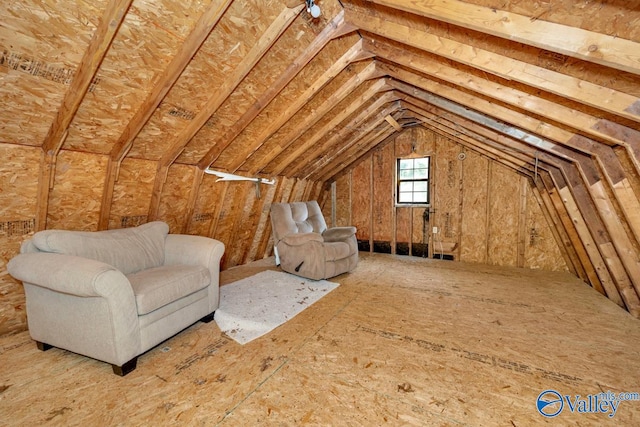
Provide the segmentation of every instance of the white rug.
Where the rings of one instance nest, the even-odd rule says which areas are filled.
[[[316,281],[282,272],[268,270],[249,277],[220,287],[220,306],[215,312],[214,318],[220,329],[240,344],[244,344],[269,332],[292,318],[332,290],[340,284],[324,280]]]

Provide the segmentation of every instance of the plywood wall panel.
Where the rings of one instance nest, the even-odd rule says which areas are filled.
[[[534,196],[532,188],[528,186],[526,195],[527,199],[526,203],[527,209],[526,215],[525,258],[524,266],[528,268],[556,271],[569,271],[563,255],[553,234],[551,228],[551,224],[549,224],[536,197]]]
[[[489,160],[471,151],[466,153],[466,157],[463,163],[463,188],[462,195],[463,201],[462,208],[460,260],[465,261],[487,263],[487,229],[488,213],[487,209],[488,187],[488,176]]]
[[[222,204],[215,233],[212,237],[224,243],[226,248],[224,257],[222,263],[223,268],[228,268],[229,264],[229,257],[236,243],[234,233],[235,222],[238,214],[244,210],[245,204],[245,199],[247,192],[253,188],[253,184],[245,181],[239,181],[235,182],[230,182]]]
[[[0,165],[0,222],[33,220],[36,215],[36,205],[38,177],[37,171],[40,165],[41,155],[41,150],[36,148],[24,147],[1,144],[0,149],[0,157],[2,161]]]
[[[519,179],[514,179],[514,172],[501,165],[494,162],[491,167],[491,172],[489,182],[489,190],[490,194],[488,210],[489,221],[488,258],[488,263],[496,265],[517,266],[518,230],[520,190]]]
[[[35,227],[36,205],[38,178],[38,174],[32,172],[39,167],[41,154],[39,149],[9,145],[3,144],[0,148],[0,156],[3,160],[0,164],[0,336],[10,333],[26,330],[25,296],[22,284],[10,276],[6,269],[7,262],[18,253],[21,243],[33,234]]]
[[[371,212],[371,158],[366,161],[361,162],[352,170],[352,214],[353,226],[357,227],[357,232],[356,236],[358,240],[368,241],[372,235]]]
[[[352,205],[351,201],[352,193],[351,183],[352,177],[351,172],[340,176],[336,182],[336,226],[350,226],[352,223],[352,212],[351,214]]]
[[[60,228],[76,230],[96,231],[101,208],[102,194],[106,174],[107,156],[62,150],[59,155],[56,164],[54,186],[50,193],[46,229]]]
[[[376,150],[372,153],[373,161],[373,197],[376,202],[373,206],[373,237],[374,241],[386,242],[390,244],[393,240],[393,233],[392,214],[394,207],[394,199],[388,195],[393,191],[394,183],[394,171],[395,161],[393,144],[387,144],[382,149]]]
[[[210,174],[205,174],[200,185],[196,202],[194,209],[194,214],[190,222],[189,228],[187,231],[188,234],[205,236],[209,237],[209,231],[213,222],[216,220],[220,207],[222,201],[225,184],[224,182],[215,182],[219,178]]]
[[[253,237],[255,233],[255,226],[261,212],[261,208],[262,200],[257,198],[255,184],[247,188],[244,198],[244,207],[235,213],[234,227],[232,232],[233,238],[230,242],[226,250],[227,255],[226,260],[226,268],[228,268],[242,264],[245,252],[248,252],[253,241]]]
[[[460,182],[462,174],[462,162],[458,157],[462,147],[446,138],[435,134],[436,153],[433,159],[435,192],[432,196],[432,204],[435,208],[435,221],[431,222],[431,227],[438,227],[438,232],[433,236],[434,246],[434,252],[438,250],[436,242],[445,242],[449,244],[459,244],[460,236],[460,206],[461,190]]]
[[[250,248],[243,262],[244,263],[264,258],[264,253],[260,253],[260,247],[263,240],[268,239],[271,232],[270,223],[270,209],[277,191],[277,182],[275,185],[269,186],[262,191],[262,202],[258,220],[252,240]]]
[[[185,165],[175,164],[169,168],[166,181],[163,188],[158,211],[158,219],[164,221],[169,225],[170,233],[180,233],[185,223],[188,210],[187,203],[192,186],[195,172],[195,167]]]
[[[110,212],[109,228],[112,229],[129,227],[139,225],[148,221],[148,212],[157,169],[155,162],[147,160],[126,158],[121,164],[118,180],[114,186],[113,200]]]

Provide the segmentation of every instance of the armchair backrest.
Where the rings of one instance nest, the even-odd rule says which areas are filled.
[[[276,244],[282,238],[290,234],[315,232],[322,234],[327,228],[325,220],[317,201],[310,201],[306,202],[280,203],[273,203],[271,206],[271,214],[272,230]]]

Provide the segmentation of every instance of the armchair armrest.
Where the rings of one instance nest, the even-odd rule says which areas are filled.
[[[316,242],[323,243],[324,240],[321,234],[313,232],[308,233],[290,234],[283,237],[280,241],[290,246],[300,246],[306,244],[310,242]]]
[[[201,236],[178,234],[170,234],[166,236],[165,245],[165,265],[200,265],[206,267],[213,273],[215,270],[216,276],[219,272],[220,262],[225,249],[224,243],[214,239]]]
[[[7,265],[8,272],[15,278],[24,282],[46,288],[54,291],[81,297],[112,297],[116,294],[134,301],[133,291],[127,278],[113,266],[94,260],[70,255],[50,253],[25,253],[16,256]]]
[[[324,241],[328,242],[332,242],[343,241],[352,236],[356,234],[356,227],[350,226],[345,227],[336,227],[330,228],[325,230],[322,235],[324,239]]]

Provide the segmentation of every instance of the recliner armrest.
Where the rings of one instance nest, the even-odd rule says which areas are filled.
[[[308,233],[290,234],[281,239],[280,241],[290,246],[300,246],[306,244],[310,242],[316,242],[323,243],[324,240],[321,234],[313,232]]]
[[[343,241],[356,234],[356,227],[350,226],[345,227],[334,227],[327,229],[323,232],[322,236],[326,242],[332,242]]]

